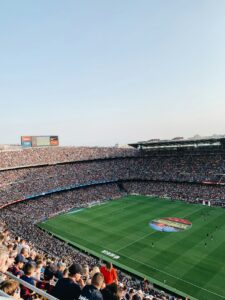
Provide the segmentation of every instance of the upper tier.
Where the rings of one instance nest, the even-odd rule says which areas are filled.
[[[17,167],[30,166],[61,163],[64,162],[90,160],[118,157],[137,156],[139,151],[132,149],[108,147],[45,147],[40,148],[34,148],[6,151],[0,151],[0,169],[17,168]]]

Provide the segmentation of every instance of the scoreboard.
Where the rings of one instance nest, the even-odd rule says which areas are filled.
[[[53,146],[58,146],[59,144],[59,140],[58,136],[21,136],[21,146],[24,147],[36,147]]]

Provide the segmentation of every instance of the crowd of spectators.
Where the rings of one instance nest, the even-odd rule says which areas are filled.
[[[196,203],[204,201],[211,201],[211,205],[218,205],[225,206],[225,186],[202,184],[202,182],[221,182],[225,170],[225,158],[224,154],[206,155],[162,155],[142,156],[139,151],[132,149],[108,148],[94,148],[56,147],[54,148],[38,148],[0,152],[0,207],[18,200],[23,200],[35,195],[40,195],[61,189],[67,191],[54,193],[36,199],[19,202],[0,209],[0,220],[2,224],[0,239],[0,270],[4,270],[4,257],[10,252],[13,260],[9,260],[5,264],[13,272],[17,270],[23,279],[35,283],[39,288],[48,286],[47,292],[54,290],[50,283],[53,277],[43,271],[53,267],[54,278],[60,278],[55,275],[61,272],[62,277],[73,279],[79,265],[88,272],[88,281],[79,283],[79,279],[74,279],[80,286],[80,300],[85,299],[90,291],[89,287],[84,289],[84,285],[88,283],[99,290],[100,283],[102,279],[100,275],[92,282],[93,275],[89,277],[89,271],[99,268],[97,274],[101,269],[103,276],[105,272],[100,267],[101,261],[81,252],[37,227],[35,224],[60,213],[64,213],[76,208],[81,208],[104,201],[121,197],[124,193],[147,194],[183,200]],[[109,283],[104,277],[104,282],[109,284],[103,290],[101,294],[104,300],[117,299],[137,300],[148,299],[176,299],[154,289],[148,284],[135,278],[131,278],[118,271],[114,282]],[[25,300],[31,300],[26,295],[26,290],[19,296],[18,285],[5,279],[0,287],[1,289],[10,293],[15,297],[21,297]],[[35,262],[32,267],[17,267],[23,262],[20,255],[25,253],[25,259]],[[95,184],[91,186],[68,191],[72,187],[84,185]],[[18,236],[23,237],[22,241],[18,242]],[[71,270],[67,268],[76,264]],[[35,281],[30,281],[35,275]]]
[[[224,178],[221,174],[225,174],[225,157],[216,153],[215,156],[210,155],[196,156],[173,156],[129,157],[105,159],[81,162],[74,162],[68,163],[25,168],[16,168],[18,169],[0,171],[0,206],[18,200],[27,198],[34,195],[51,192],[52,190],[67,189],[74,186],[85,185],[93,183],[101,183],[106,181],[131,180],[144,180],[176,182],[190,182],[194,183],[213,182],[217,182],[224,183],[220,180]]]
[[[13,274],[30,283],[42,288],[48,292],[61,300],[79,299],[83,300],[89,291],[89,284],[93,284],[92,280],[94,271],[101,272],[104,277],[104,285],[101,289],[102,298],[88,298],[86,299],[107,300],[116,299],[120,300],[151,299],[177,299],[153,288],[147,281],[143,281],[127,276],[121,272],[116,270],[111,266],[106,267],[102,266],[102,262],[90,256],[86,253],[82,253],[38,228],[35,224],[57,214],[66,212],[76,208],[86,207],[93,204],[97,205],[104,201],[117,198],[123,195],[117,184],[104,184],[106,185],[85,188],[67,192],[57,193],[34,200],[30,200],[15,204],[0,210],[0,216],[1,224],[4,224],[0,231],[5,234],[5,246],[10,247],[11,253],[15,259],[13,264],[6,265]],[[63,297],[67,294],[64,289],[67,285],[69,280],[74,280],[81,288],[77,290],[80,298],[75,298]],[[21,292],[20,297],[25,300],[33,299],[26,288],[21,288]],[[8,290],[9,281],[4,281],[0,287],[4,291]],[[78,265],[82,267],[82,278],[77,276]],[[53,277],[49,272],[50,266],[54,271],[55,282],[52,281]],[[11,289],[13,294],[18,288],[15,283]],[[33,262],[32,266],[24,265],[24,261]],[[56,283],[58,278],[67,278]],[[57,283],[54,288],[50,285]],[[23,237],[22,241],[17,237]],[[88,286],[84,289],[84,285]]]
[[[180,183],[158,182],[133,182],[127,182],[123,184],[125,190],[130,194],[134,194],[153,195],[163,197],[167,197],[173,199],[188,201],[190,203],[201,203],[204,201],[210,201],[210,205],[217,205],[225,207],[225,185],[220,186],[216,185],[207,185],[184,183]]]
[[[0,150],[0,169],[15,168],[19,166],[31,166],[38,165],[55,164],[59,162],[68,162],[88,160],[117,157],[121,157],[134,156],[138,155],[138,151],[132,148],[103,147],[44,147],[40,148],[25,148],[18,150]]]

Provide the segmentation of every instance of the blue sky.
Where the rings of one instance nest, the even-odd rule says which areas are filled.
[[[117,142],[121,144],[154,138],[171,138],[175,136],[210,135],[214,133],[225,134],[225,0],[142,0],[138,1],[126,0],[64,0],[1,0],[0,5],[0,143],[19,143],[21,135],[38,135],[59,134],[61,145],[113,145]]]

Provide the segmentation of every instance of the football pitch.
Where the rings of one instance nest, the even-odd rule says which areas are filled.
[[[42,228],[77,247],[102,259],[111,261],[115,265],[144,278],[148,278],[152,282],[173,291],[179,291],[184,296],[188,295],[190,299],[211,300],[218,300],[225,299],[225,210],[218,207],[209,207],[197,204],[188,204],[182,201],[178,201],[146,196],[128,196],[123,198],[106,202],[102,204],[57,216],[39,225]],[[189,229],[176,232],[157,231],[148,225],[156,219],[158,228],[163,230],[163,218],[179,218],[190,221],[192,225]],[[172,223],[167,219],[167,225]]]

